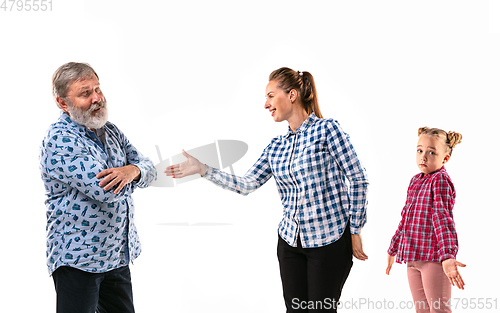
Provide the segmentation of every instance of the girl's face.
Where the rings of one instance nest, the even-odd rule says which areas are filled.
[[[424,176],[428,174],[438,170],[449,160],[450,156],[446,151],[444,140],[440,137],[427,135],[423,134],[419,138],[417,145],[416,161],[419,168],[424,175]]]
[[[283,89],[279,88],[276,81],[270,81],[266,88],[266,96],[265,109],[269,110],[275,122],[280,122],[286,120],[288,120],[292,113],[292,105],[290,95],[290,93],[286,93]]]

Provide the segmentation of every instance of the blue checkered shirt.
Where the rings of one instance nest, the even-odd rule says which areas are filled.
[[[283,207],[283,217],[279,225],[278,234],[290,245],[296,248],[299,231],[302,246],[307,248],[324,246],[334,242],[341,237],[349,222],[351,234],[359,234],[366,221],[367,190],[368,182],[365,170],[359,161],[347,134],[341,129],[337,121],[330,119],[319,119],[312,113],[295,132],[289,129],[286,135],[277,137],[266,147],[258,160],[243,177],[232,175],[208,166],[204,177],[221,187],[245,195],[251,193],[268,181],[271,177],[275,179]]]
[[[40,167],[42,179],[45,186],[47,217],[47,264],[50,275],[60,266],[68,266],[89,272],[104,272],[126,265],[140,254],[141,247],[134,222],[134,205],[131,195],[137,187],[146,187],[156,179],[156,170],[152,162],[141,154],[115,125],[109,122],[95,133],[74,122],[66,113],[62,113],[58,121],[50,126],[40,150]],[[137,166],[141,173],[140,180],[129,183],[119,193],[114,194],[114,188],[107,192],[97,184],[102,180],[95,177],[103,169],[126,166],[130,164]]]

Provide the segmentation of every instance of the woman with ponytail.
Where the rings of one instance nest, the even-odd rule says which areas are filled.
[[[164,173],[175,178],[197,174],[223,188],[245,195],[253,192],[274,176],[282,203],[283,216],[278,228],[278,256],[284,296],[287,312],[337,312],[336,305],[353,263],[352,255],[361,260],[368,259],[363,250],[360,232],[366,221],[367,190],[368,182],[365,171],[356,154],[347,134],[340,128],[338,121],[323,118],[318,105],[318,100],[313,76],[308,72],[295,71],[288,68],[281,68],[270,73],[266,91],[266,100],[264,108],[269,111],[275,122],[288,121],[288,129],[285,134],[275,137],[265,149],[258,160],[243,177],[232,175],[203,164],[183,151],[188,161],[168,167]]]

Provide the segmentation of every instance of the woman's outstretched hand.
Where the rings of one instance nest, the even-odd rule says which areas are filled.
[[[442,262],[443,270],[453,286],[457,286],[458,288],[463,290],[465,284],[458,270],[458,266],[461,267],[465,267],[466,265],[459,262],[454,259],[450,258],[451,259],[447,259]]]
[[[187,159],[186,161],[178,164],[172,165],[166,168],[164,172],[167,176],[171,176],[174,178],[181,178],[195,174],[199,174],[203,176],[206,172],[206,165],[202,163],[197,159],[193,157],[187,153],[182,149],[182,153]]]

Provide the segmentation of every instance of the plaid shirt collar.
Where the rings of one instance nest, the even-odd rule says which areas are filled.
[[[314,113],[311,113],[301,125],[297,128],[296,132],[293,132],[290,127],[289,125],[288,130],[288,131],[284,138],[288,139],[291,135],[295,135],[297,133],[302,133],[306,131],[309,126],[314,124],[317,119],[319,119],[320,118],[316,117]]]
[[[418,177],[418,179],[427,178],[433,177],[434,175],[439,173],[442,172],[446,172],[445,166],[443,165],[442,167],[435,171],[428,174],[424,176],[424,173],[420,173]]]

